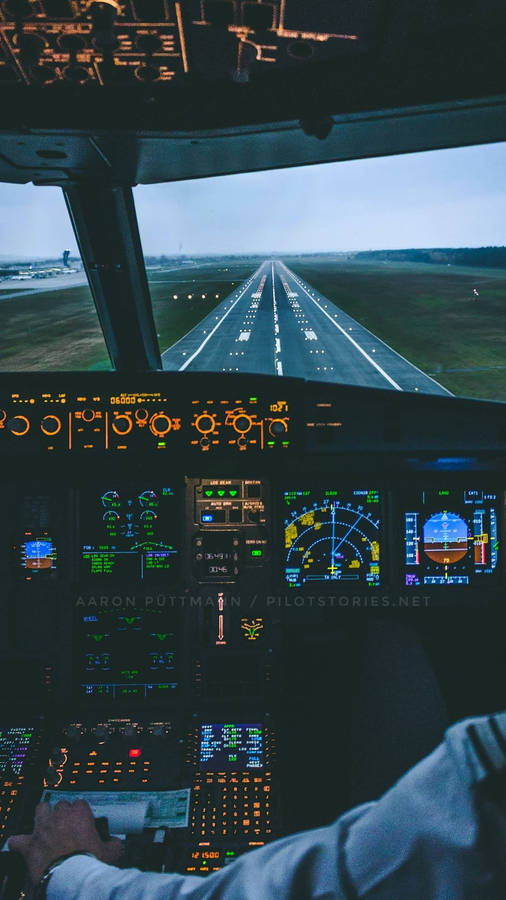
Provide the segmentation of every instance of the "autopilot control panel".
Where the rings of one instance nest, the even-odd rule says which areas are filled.
[[[82,381],[71,376],[69,384],[76,383],[76,387],[69,390],[65,380],[55,382],[54,376],[45,376],[20,390],[0,389],[0,440],[3,453],[30,453],[43,451],[50,453],[152,453],[168,455],[182,451],[208,455],[225,450],[232,453],[288,450],[291,441],[289,404],[283,391],[262,395],[251,393],[203,399],[192,397],[175,396],[156,381],[147,384],[148,390],[111,391],[115,383],[105,390],[101,380],[96,381],[95,388],[90,390],[89,382],[84,391]],[[46,379],[48,390],[40,389]]]

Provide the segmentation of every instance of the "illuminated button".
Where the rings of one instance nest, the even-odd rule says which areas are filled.
[[[172,424],[170,419],[165,413],[157,413],[151,417],[149,426],[152,433],[156,436],[161,437],[167,434],[171,430]]]
[[[17,415],[8,421],[8,428],[11,433],[15,436],[24,436],[29,431],[30,427],[30,421],[26,416],[22,415]]]
[[[130,748],[128,752],[129,758],[133,759],[135,758],[139,758],[141,755],[141,748]]]
[[[43,417],[42,421],[40,426],[43,433],[49,436],[53,436],[59,433],[62,427],[61,421],[59,417],[55,415],[48,415]]]
[[[133,424],[131,416],[127,414],[119,414],[114,417],[112,424],[112,428],[115,433],[119,435],[126,435],[132,430]]]

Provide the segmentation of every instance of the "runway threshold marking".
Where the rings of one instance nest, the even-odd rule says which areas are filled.
[[[213,328],[194,353],[180,366],[178,371],[183,371],[200,353],[207,343],[224,321],[231,311],[240,300],[251,284],[251,280],[250,280],[236,299],[229,307],[222,317]],[[257,270],[256,276],[259,270]]]
[[[279,334],[279,326],[275,288],[275,284],[274,261],[271,264],[272,288],[273,309],[275,341],[274,352],[274,361],[275,373],[279,376],[283,376],[283,371],[281,359],[279,357],[281,354],[281,348],[280,339],[277,335]]]
[[[299,287],[304,291],[309,298],[329,320],[350,342],[367,360],[398,392],[403,390],[397,382],[374,360],[370,356],[332,317],[310,293],[303,285],[299,283]],[[284,263],[281,263],[287,271],[290,276],[290,274]]]

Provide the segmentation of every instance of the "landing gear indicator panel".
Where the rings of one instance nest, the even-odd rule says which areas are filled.
[[[498,562],[498,493],[482,490],[444,489],[421,491],[404,515],[405,567],[405,586],[412,587],[423,585],[476,585],[492,579],[496,573]]]
[[[140,486],[136,489],[112,485],[101,491],[91,491],[81,496],[81,575],[86,578],[107,578],[134,579],[144,581],[172,581],[177,576],[179,559],[178,520],[178,500],[172,487],[156,487]]]
[[[380,565],[382,538],[380,494],[376,489],[308,489],[285,490],[283,494],[285,514],[284,524],[285,554],[284,579],[291,588],[298,588],[306,584],[341,582],[374,587],[381,585],[381,572]]]

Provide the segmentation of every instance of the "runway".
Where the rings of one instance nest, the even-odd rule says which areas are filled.
[[[11,279],[0,282],[0,301],[23,297],[27,298],[37,293],[47,293],[64,289],[68,289],[84,285],[88,285],[87,277],[84,271],[62,275],[58,275],[42,279],[31,279],[19,282],[14,287]],[[12,290],[8,289],[12,286]]]
[[[450,392],[424,373],[291,271],[280,260],[266,260],[259,268],[186,335],[162,354],[163,369],[185,371],[244,372],[293,376],[316,380],[434,394],[446,395]]]

